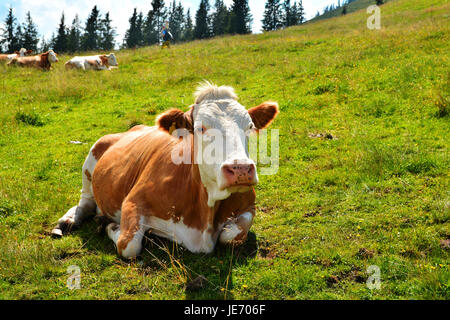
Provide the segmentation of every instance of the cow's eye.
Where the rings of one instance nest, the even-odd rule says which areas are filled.
[[[198,126],[197,131],[199,134],[203,134],[207,131],[206,127],[202,126],[203,127],[199,127]]]

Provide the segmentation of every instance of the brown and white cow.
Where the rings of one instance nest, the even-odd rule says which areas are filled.
[[[28,50],[24,48],[21,48],[20,51],[15,51],[15,53],[11,54],[0,54],[0,62],[8,62],[12,60],[14,58],[20,57],[24,57],[31,54],[33,52],[32,50]]]
[[[114,53],[110,53],[109,55],[84,56],[79,56],[75,57],[68,61],[65,65],[66,69],[72,69],[93,70],[111,70],[111,67],[117,67],[118,63],[116,57]]]
[[[60,236],[79,226],[83,220],[97,209],[97,213],[111,221],[106,228],[108,236],[116,243],[119,254],[125,258],[134,258],[141,252],[144,233],[149,230],[155,234],[175,241],[194,253],[211,253],[218,241],[225,244],[240,244],[245,241],[255,214],[255,192],[253,187],[259,182],[255,164],[248,156],[248,134],[267,127],[278,114],[278,105],[274,102],[267,102],[247,110],[239,103],[233,89],[229,87],[218,87],[206,82],[197,92],[195,104],[186,112],[174,109],[159,116],[155,127],[137,126],[127,132],[104,136],[94,144],[87,157],[82,170],[83,185],[81,199],[78,205],[72,208],[59,220],[58,225],[52,232],[54,236]],[[205,161],[203,150],[207,151],[215,142],[213,131],[223,133],[222,141],[228,145],[221,161]],[[237,132],[246,132],[244,137]],[[178,155],[186,161],[179,161]],[[169,134],[176,129],[175,134]]]
[[[27,57],[17,57],[12,59],[7,65],[10,66],[30,67],[37,68],[45,70],[50,70],[52,63],[59,62],[56,53],[52,50],[35,56]]]

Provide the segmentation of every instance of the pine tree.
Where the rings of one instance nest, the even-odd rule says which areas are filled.
[[[382,0],[376,0],[376,5],[379,6],[383,5],[384,3],[384,1]]]
[[[20,24],[18,24],[16,29],[15,34],[16,39],[15,41],[15,45],[13,48],[13,53],[14,51],[18,51],[23,47],[22,43],[23,43],[24,36],[22,28]]]
[[[114,27],[112,27],[112,21],[111,21],[109,12],[107,12],[104,18],[105,19],[101,19],[100,24],[100,42],[99,44],[101,49],[107,51],[114,49],[115,45],[115,38],[117,34]],[[142,41],[142,31],[141,32],[141,43]]]
[[[283,23],[284,27],[289,27],[295,25],[296,23],[295,8],[296,4],[294,2],[294,6],[291,6],[290,0],[285,0],[283,3]]]
[[[53,49],[57,52],[67,52],[67,44],[68,46],[67,37],[67,29],[65,25],[65,16],[63,11],[55,40],[54,47]]]
[[[38,49],[39,37],[38,33],[37,28],[32,19],[29,11],[26,16],[26,21],[23,27],[23,44],[22,42],[23,47],[29,50],[33,50],[35,53]]]
[[[233,0],[231,8],[231,13],[229,31],[233,34],[247,34],[252,32],[251,25],[252,21],[252,17],[248,3],[248,0]]]
[[[176,4],[175,0],[174,0],[172,5],[171,6],[169,18],[169,27],[175,41],[180,41],[182,40],[182,36],[184,24],[184,9],[180,1],[178,5]]]
[[[212,32],[214,36],[219,36],[227,33],[228,32],[229,20],[229,13],[228,9],[223,0],[216,0],[214,8],[214,12],[212,16]]]
[[[345,5],[343,6],[342,15],[346,15],[347,13],[347,5]]]
[[[210,37],[210,30],[208,14],[209,10],[209,1],[207,0],[201,0],[198,11],[197,11],[195,19],[196,20],[194,32],[194,37],[197,39],[204,39]]]
[[[71,53],[77,52],[80,51],[81,41],[81,26],[80,21],[78,15],[76,15],[69,30],[67,40],[67,51]]]
[[[262,27],[264,31],[271,31],[276,30],[282,27],[283,25],[283,15],[281,7],[280,0],[267,0],[265,7],[264,17],[262,21]]]
[[[130,25],[128,30],[126,32],[124,41],[127,48],[134,48],[138,46],[139,44],[138,34],[137,25],[138,17],[137,8],[134,8],[133,14],[132,15],[129,20]]]
[[[160,34],[163,26],[167,17],[167,9],[165,6],[164,0],[152,0],[152,9],[148,13],[144,23],[143,30],[144,45],[152,45],[160,42]]]
[[[99,27],[100,13],[96,6],[94,6],[86,22],[86,25],[84,29],[84,33],[81,39],[81,46],[82,50],[87,51],[94,50],[98,49],[99,31]]]
[[[6,49],[6,52],[13,53],[18,46],[18,43],[17,38],[15,34],[16,30],[16,18],[14,17],[13,10],[11,7],[8,12],[8,14],[4,22],[5,28],[2,33],[1,38],[1,42],[0,42],[2,46],[4,45]]]
[[[185,41],[192,41],[194,38],[194,28],[192,19],[190,9],[188,9],[186,15],[185,21],[184,24],[184,28],[182,36],[182,40]]]
[[[299,0],[299,2],[294,4],[295,23],[297,25],[304,23],[305,19],[305,14],[303,5],[302,0]]]
[[[50,43],[45,40],[45,37],[42,37],[42,39],[40,43],[39,51],[41,52],[45,52],[49,51],[50,47]]]

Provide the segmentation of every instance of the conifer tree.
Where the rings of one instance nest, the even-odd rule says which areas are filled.
[[[24,25],[23,26],[23,41],[22,46],[27,49],[29,50],[33,50],[35,53],[38,49],[39,37],[38,33],[37,28],[32,19],[29,11],[26,15],[26,20]]]
[[[229,20],[229,13],[228,9],[223,0],[216,0],[214,8],[214,12],[212,16],[212,32],[214,36],[219,36],[227,33],[228,32]]]
[[[98,6],[94,6],[88,18],[84,29],[84,33],[81,40],[81,49],[87,51],[94,50],[98,49],[99,31],[99,27],[100,13],[97,7]]]
[[[8,13],[8,14],[4,22],[5,28],[4,27],[0,40],[1,38],[1,46],[5,46],[6,52],[10,53],[14,52],[19,45],[18,40],[15,33],[16,33],[17,27],[16,23],[17,19],[15,18],[13,12],[13,10],[10,6]]]
[[[210,8],[209,7],[209,1],[207,0],[201,0],[199,7],[197,11],[195,19],[196,23],[195,22],[194,37],[197,39],[204,39],[210,37],[209,15],[208,14]]]
[[[68,39],[67,38],[67,29],[65,25],[65,16],[63,11],[61,18],[59,26],[57,32],[53,49],[57,52],[67,52]]]
[[[252,17],[248,3],[248,0],[233,0],[231,7],[231,15],[230,19],[229,32],[233,34],[246,34],[251,33],[252,29],[251,30]]]
[[[283,25],[283,14],[280,2],[280,0],[267,0],[265,7],[264,16],[262,22],[262,27],[264,31],[271,31],[276,30],[282,27]]]
[[[67,38],[67,51],[71,53],[77,52],[80,51],[81,41],[81,28],[80,21],[78,15],[75,15],[75,17],[69,30]]]

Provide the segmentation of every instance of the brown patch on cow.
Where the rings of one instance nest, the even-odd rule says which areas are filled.
[[[248,110],[253,122],[258,130],[263,129],[269,126],[273,121],[279,112],[278,104],[275,102],[265,102],[260,105],[252,108]]]
[[[176,109],[172,109],[159,116],[156,121],[157,126],[163,130],[168,132],[171,134],[174,130],[181,129],[186,129],[192,133],[194,124],[193,123],[192,115],[193,107],[188,112],[184,112],[180,110]]]
[[[108,67],[109,67],[109,64],[108,59],[106,55],[100,55],[99,57],[101,61],[101,65]]]
[[[92,66],[96,67],[100,66],[101,62],[100,64],[97,60],[86,60],[87,63]]]
[[[4,62],[7,61],[8,61],[8,55],[4,54],[0,54],[0,61]]]
[[[88,180],[88,181],[92,182],[92,177],[90,172],[86,169],[85,172],[84,172]]]
[[[121,134],[111,134],[113,135],[108,135],[103,137],[99,140],[96,143],[93,149],[92,148],[92,153],[96,160],[98,161],[108,149],[118,141],[120,140],[123,135]]]
[[[34,67],[49,71],[51,67],[51,65],[48,59],[49,53],[50,52],[46,52],[36,56],[28,57],[17,57],[12,59],[8,64],[8,66],[15,65],[23,67]]]

